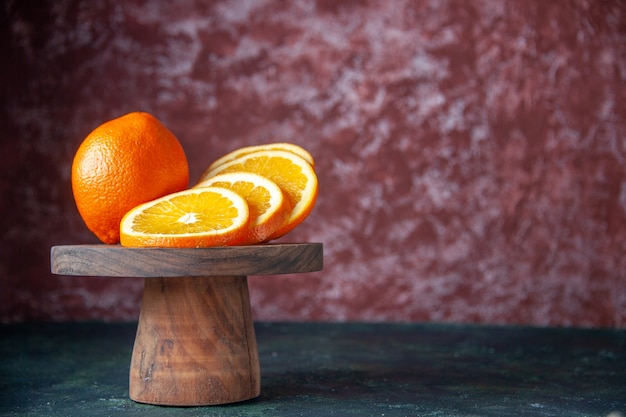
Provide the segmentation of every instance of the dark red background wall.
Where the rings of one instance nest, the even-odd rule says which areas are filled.
[[[136,109],[153,113],[177,135],[188,153],[193,182],[211,161],[233,148],[271,141],[289,141],[305,146],[316,158],[320,184],[319,204],[307,221],[282,241],[325,243],[325,267],[323,273],[250,278],[254,317],[259,320],[403,320],[626,327],[626,3],[617,1],[252,1],[61,1],[4,1],[1,7],[1,48],[0,259],[0,317],[1,321],[89,319],[124,320],[137,318],[142,280],[52,276],[48,270],[51,245],[97,243],[78,218],[69,183],[71,158],[82,139],[100,123]]]

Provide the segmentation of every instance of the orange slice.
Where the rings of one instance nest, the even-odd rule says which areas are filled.
[[[258,174],[272,181],[278,185],[290,202],[292,208],[287,219],[275,232],[271,234],[268,240],[275,239],[284,235],[301,223],[311,212],[316,201],[318,192],[318,179],[312,166],[303,158],[291,152],[283,150],[267,150],[250,153],[229,162],[224,163],[204,174],[201,181],[211,178],[219,174],[234,172],[249,172]]]
[[[291,152],[301,157],[314,167],[314,160],[311,154],[306,150],[300,146],[295,144],[283,142],[276,142],[278,143],[273,143],[258,145],[243,147],[235,150],[223,156],[215,161],[210,165],[205,173],[207,173],[218,166],[236,159],[242,156],[255,152],[269,150],[281,150]]]
[[[283,224],[291,210],[289,200],[285,198],[280,188],[272,181],[262,176],[246,172],[233,172],[217,175],[198,183],[194,188],[209,187],[219,187],[228,189],[235,192],[247,201],[249,209],[250,224],[247,234],[240,244],[251,244],[263,242]]]
[[[249,222],[249,210],[246,201],[233,191],[216,187],[191,189],[167,195],[131,209],[123,218],[120,225],[121,246],[138,247],[153,246],[166,247],[204,247],[236,244],[246,235]]]

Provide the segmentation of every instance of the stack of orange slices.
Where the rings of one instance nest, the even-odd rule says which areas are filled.
[[[244,147],[231,152],[213,162],[202,175],[198,183],[190,189],[173,193],[139,205],[127,212],[120,224],[120,238],[122,246],[201,247],[231,245],[247,245],[267,242],[283,236],[304,221],[312,210],[318,195],[318,182],[314,167],[314,162],[309,152],[297,145],[289,143],[271,143],[263,145]]]

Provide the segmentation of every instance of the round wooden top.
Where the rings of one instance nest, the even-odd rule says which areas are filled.
[[[198,248],[131,248],[118,245],[71,245],[55,246],[51,248],[51,273],[62,275],[125,277],[237,276],[286,274],[319,271],[323,266],[323,245],[319,243],[304,243],[300,244],[262,244],[258,245]]]

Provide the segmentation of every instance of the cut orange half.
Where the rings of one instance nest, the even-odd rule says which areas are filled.
[[[191,189],[171,194],[133,208],[123,218],[120,225],[121,245],[131,247],[157,246],[162,247],[205,247],[237,244],[247,233],[249,221],[249,210],[246,201],[233,191],[216,187]]]
[[[221,187],[233,191],[245,199],[248,204],[250,221],[249,228],[247,234],[240,244],[252,244],[262,242],[269,238],[285,221],[291,210],[290,203],[281,190],[274,182],[260,175],[246,172],[233,172],[216,175],[197,184],[194,188],[211,187]]]
[[[274,150],[281,150],[291,152],[301,157],[314,167],[314,160],[311,154],[307,150],[300,146],[295,144],[283,142],[279,142],[273,143],[243,147],[235,150],[223,156],[215,161],[210,165],[205,173],[206,173],[225,163],[236,159],[242,156],[259,151]]]
[[[282,236],[290,231],[303,221],[310,213],[316,201],[318,192],[318,181],[313,167],[303,158],[291,152],[283,150],[267,150],[254,152],[241,156],[234,160],[220,165],[203,175],[201,181],[214,177],[219,174],[234,172],[249,172],[258,174],[272,181],[278,185],[290,202],[292,207],[288,217],[285,221],[275,232],[271,234],[268,241]]]

